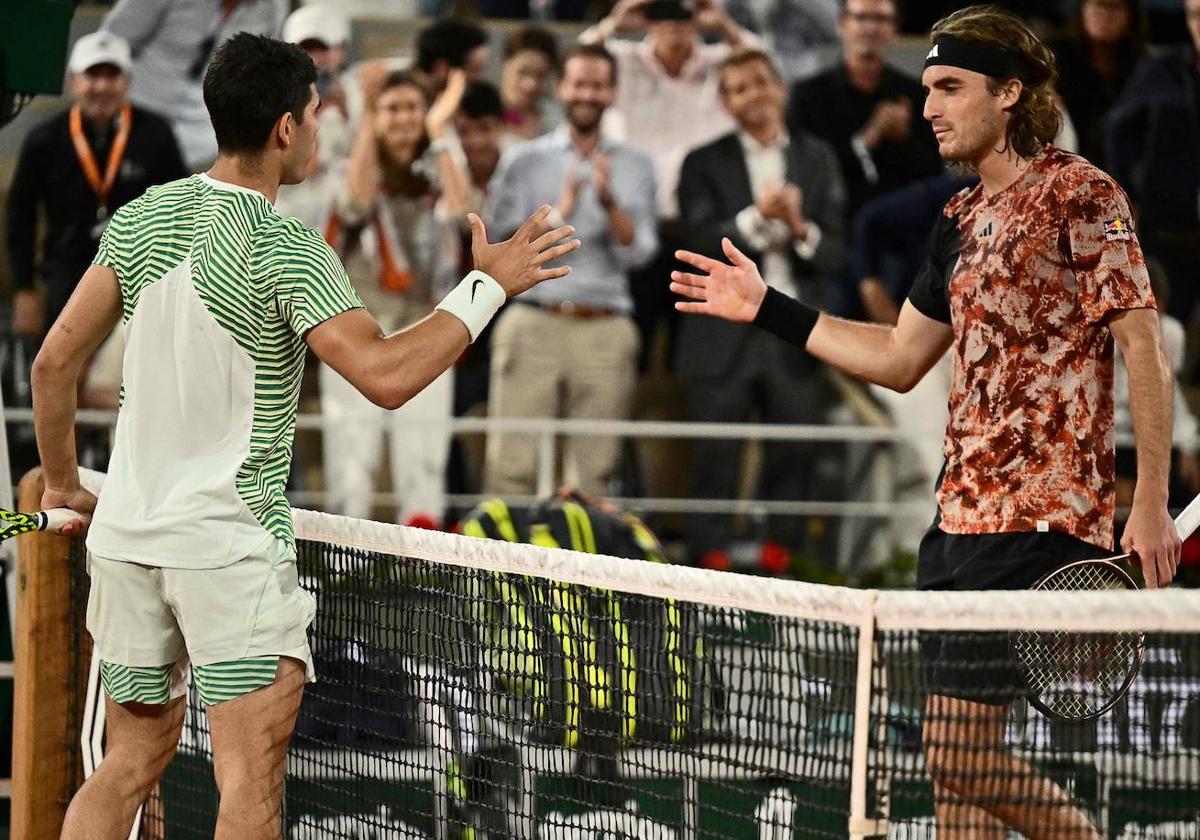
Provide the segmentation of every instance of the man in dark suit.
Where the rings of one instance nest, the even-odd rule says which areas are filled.
[[[769,283],[815,305],[823,299],[827,279],[841,267],[844,251],[844,190],[834,150],[822,140],[802,131],[787,132],[784,119],[785,83],[770,57],[760,50],[742,50],[722,62],[719,78],[722,103],[737,122],[738,130],[690,153],[683,164],[678,196],[687,237],[693,250],[719,256],[722,236],[761,259]],[[812,423],[824,421],[830,393],[818,366],[809,356],[765,339],[748,326],[706,318],[683,321],[676,364],[688,387],[689,413],[694,421],[743,422],[756,410],[765,423]],[[802,499],[813,477],[810,447],[783,442],[768,444],[763,469],[763,498]],[[694,493],[701,498],[730,498],[735,492],[741,459],[740,442],[727,440],[700,440],[695,447]],[[727,516],[702,515],[688,524],[692,557],[707,566],[727,566],[731,521]],[[795,517],[770,523],[769,542],[798,547]],[[763,557],[779,556],[778,548],[767,545]]]

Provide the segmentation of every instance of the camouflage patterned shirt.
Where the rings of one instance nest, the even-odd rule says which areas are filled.
[[[1011,187],[989,197],[978,184],[950,199],[932,234],[928,257],[909,298],[921,313],[953,326],[950,418],[944,445],[946,464],[938,494],[943,531],[962,534],[1057,530],[1110,550],[1114,518],[1113,343],[1106,319],[1117,311],[1155,306],[1140,246],[1132,229],[1128,199],[1115,181],[1081,157],[1048,146]]]

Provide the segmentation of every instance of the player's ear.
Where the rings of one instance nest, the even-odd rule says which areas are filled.
[[[296,127],[296,119],[290,111],[285,111],[275,125],[274,136],[280,147],[286,149],[290,146]]]

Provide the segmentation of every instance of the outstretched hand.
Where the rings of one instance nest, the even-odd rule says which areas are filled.
[[[563,277],[570,273],[570,267],[541,268],[545,264],[566,255],[580,247],[580,240],[561,241],[575,232],[572,226],[558,227],[538,235],[546,226],[546,220],[551,210],[550,205],[543,205],[525,221],[509,239],[496,243],[489,243],[484,222],[476,213],[469,214],[468,218],[472,233],[472,251],[475,268],[493,277],[504,289],[509,299],[546,280]]]
[[[679,271],[672,271],[670,291],[689,299],[675,303],[676,310],[683,312],[708,315],[736,322],[748,323],[754,320],[765,296],[767,287],[755,263],[739,250],[728,238],[723,238],[722,248],[730,263],[725,263],[693,252],[681,250],[676,252],[676,258],[707,274],[698,274]]]

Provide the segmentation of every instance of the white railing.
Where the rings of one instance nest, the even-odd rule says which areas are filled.
[[[436,420],[410,420],[411,425],[446,424],[453,436],[494,432],[527,434],[538,437],[535,495],[509,497],[514,504],[527,503],[552,494],[556,488],[554,469],[558,439],[575,436],[609,436],[632,439],[737,439],[747,441],[782,441],[843,443],[881,446],[883,454],[915,437],[913,433],[890,427],[855,425],[791,425],[760,423],[701,423],[665,421],[479,417],[458,417]],[[892,500],[896,480],[894,458],[883,458],[883,469],[872,470],[870,500],[841,501],[825,500],[799,501],[773,501],[754,499],[705,499],[674,497],[618,497],[612,502],[645,513],[729,513],[755,516],[784,515],[846,517],[887,520],[932,519],[934,490],[930,486],[928,501],[897,503]],[[78,425],[111,428],[116,422],[116,411],[85,409],[77,412]],[[323,507],[325,492],[296,490],[289,493],[289,499],[297,506]],[[308,413],[297,416],[297,429],[322,431],[330,421],[319,414]],[[469,506],[487,498],[489,494],[451,494],[446,500],[453,506]],[[5,414],[7,422],[32,423],[33,415],[31,408],[7,408]],[[372,504],[395,506],[399,500],[394,493],[374,493]],[[1132,438],[1122,439],[1121,444],[1132,444]]]
[[[528,503],[552,494],[556,488],[554,469],[558,439],[575,436],[607,436],[636,439],[738,439],[746,441],[780,441],[873,444],[882,445],[902,443],[910,437],[895,429],[853,425],[793,425],[750,423],[697,423],[687,422],[534,418],[457,417],[440,420],[412,420],[411,425],[446,424],[454,436],[495,432],[526,434],[538,437],[535,495],[507,497],[514,504]],[[932,517],[932,490],[929,503],[894,504],[890,499],[890,488],[895,482],[890,473],[874,476],[886,485],[873,494],[879,501],[772,501],[753,499],[702,499],[675,497],[617,497],[612,502],[645,513],[729,513],[756,516],[781,515],[857,517],[891,520],[919,517],[925,519]],[[110,428],[115,424],[116,411],[82,409],[77,414],[78,425]],[[322,507],[326,494],[322,491],[295,490],[287,494],[294,505]],[[330,421],[318,413],[297,416],[297,429],[322,431]],[[4,415],[8,422],[31,423],[34,417],[31,408],[7,408]],[[470,506],[486,498],[489,494],[451,494],[446,501],[453,506]],[[394,493],[373,493],[373,505],[396,505],[399,500]]]

